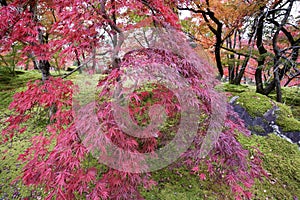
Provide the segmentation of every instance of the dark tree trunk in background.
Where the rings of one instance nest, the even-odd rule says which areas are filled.
[[[277,71],[273,74],[275,75],[275,79],[276,95],[276,101],[278,102],[282,102],[282,93],[281,88],[280,81],[278,73],[278,71]]]
[[[0,0],[0,4],[3,6],[7,6],[7,4],[6,0]]]
[[[50,64],[48,60],[40,60],[39,63],[38,67],[42,74],[42,80],[44,81],[48,79],[50,75]]]
[[[207,24],[207,25],[211,32],[215,35],[216,41],[214,47],[215,45],[215,52],[214,50],[216,64],[219,74],[218,78],[220,79],[223,77],[224,73],[221,60],[221,49],[223,42],[226,38],[222,38],[223,29],[222,31],[223,25],[223,23],[217,17],[216,19],[215,13],[208,8],[204,10],[201,9],[201,7],[197,7],[199,8],[195,10],[196,9],[186,7],[184,8],[177,6],[177,9],[180,10],[188,10],[194,13],[200,13]],[[210,23],[210,21],[211,19],[216,26],[217,27],[213,27]],[[209,8],[209,2],[207,1],[206,3]],[[229,36],[230,35],[226,36],[229,37]]]
[[[257,92],[263,94],[264,94],[263,83],[262,77],[263,67],[265,63],[265,58],[264,54],[268,53],[267,52],[267,51],[263,45],[263,37],[264,19],[265,19],[263,11],[265,7],[262,7],[261,10],[261,15],[258,21],[258,23],[256,33],[257,40],[256,41],[256,45],[258,49],[259,53],[258,64],[257,68],[255,72],[256,91]]]
[[[224,73],[221,60],[221,47],[223,42],[222,39],[222,30],[223,24],[215,17],[213,12],[209,11],[208,10],[208,15],[217,25],[217,30],[210,26],[209,25],[210,30],[214,33],[216,38],[215,49],[215,58],[217,66],[217,68],[219,72],[220,80],[223,77]]]
[[[241,83],[241,81],[244,75],[246,68],[247,65],[250,58],[250,56],[247,56],[244,60],[240,70],[235,78],[233,82],[233,84],[238,85],[242,84]]]
[[[222,78],[224,74],[224,73],[221,60],[221,49],[222,41],[221,34],[217,34],[219,35],[216,35],[217,41],[216,39],[215,50],[215,57],[217,66],[219,73],[220,78]],[[222,26],[220,26],[220,29],[222,29]],[[219,25],[218,28],[219,30]]]
[[[291,69],[291,68],[296,66],[295,62],[298,57],[299,46],[296,45],[300,44],[297,42],[299,39],[295,41],[292,35],[285,26],[287,23],[295,0],[284,1],[282,0],[275,3],[272,8],[265,10],[265,6],[261,8],[260,16],[258,16],[258,22],[256,32],[256,45],[258,49],[259,53],[258,61],[258,66],[255,73],[256,85],[256,91],[262,94],[267,95],[271,93],[276,88],[276,99],[278,102],[282,102],[281,81],[284,77]],[[272,40],[273,54],[273,79],[264,88],[262,79],[263,71],[263,67],[265,64],[266,58],[268,51],[264,48],[263,43],[264,28],[268,25],[274,26],[274,34],[271,35]],[[280,48],[279,41],[281,39],[279,36],[280,32],[282,32],[289,42],[290,47],[284,49]],[[292,53],[291,53],[287,50],[292,50]]]
[[[35,70],[38,70],[39,68],[36,60],[33,58],[32,60],[34,67]]]
[[[44,81],[48,79],[50,75],[50,64],[48,60],[42,60],[36,61],[35,56],[37,55],[32,55],[34,64],[34,67],[36,67],[41,71],[42,75],[42,80]],[[33,1],[31,2],[30,3],[30,12],[32,13],[33,21],[36,23],[38,23],[39,19],[38,21],[37,11],[38,7],[37,2]],[[37,28],[38,30],[38,40],[39,44],[43,44],[48,43],[48,34],[43,35],[43,31],[39,28]]]

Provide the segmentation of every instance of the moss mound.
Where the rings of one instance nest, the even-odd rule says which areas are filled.
[[[236,104],[238,104],[247,110],[248,113],[253,117],[262,117],[264,113],[268,112],[267,111],[277,105],[279,109],[280,110],[276,111],[277,116],[276,123],[277,124],[281,127],[284,132],[287,132],[300,131],[300,121],[294,118],[293,114],[290,107],[288,105],[280,103],[274,101],[270,98],[264,95],[250,91],[248,92],[244,92],[240,94]]]
[[[244,147],[248,149],[252,146],[258,147],[264,155],[263,159],[263,163],[264,169],[269,173],[269,177],[262,182],[257,182],[254,187],[252,191],[254,195],[254,199],[292,199],[295,197],[299,198],[300,190],[300,152],[298,147],[296,144],[292,144],[285,140],[273,134],[268,134],[270,135],[264,137],[255,135],[250,136],[252,137],[247,137],[240,135],[239,140]]]
[[[284,104],[277,103],[278,106],[280,110],[278,112],[278,116],[277,121],[276,121],[279,126],[283,128],[283,131],[287,132],[300,131],[300,121],[294,118],[293,114],[290,107]]]
[[[253,199],[293,199],[295,196],[299,198],[300,190],[300,164],[300,152],[297,145],[291,144],[285,140],[273,134],[271,134],[265,137],[254,135],[247,137],[243,135],[239,135],[239,140],[243,146],[245,148],[249,150],[253,146],[257,147],[264,155],[263,159],[264,167],[269,175],[269,177],[261,181],[257,180],[257,181],[251,191],[253,195]],[[196,176],[187,172],[185,168],[173,169],[166,168],[153,173],[152,177],[157,183],[157,185],[148,190],[141,188],[141,192],[145,199],[167,199],[171,200],[176,199],[181,199],[185,200],[192,199],[233,199],[233,197],[227,196],[230,190],[226,186],[217,184],[212,180],[201,180]],[[204,174],[206,170],[202,167]]]
[[[236,103],[245,108],[249,114],[250,115],[253,117],[260,116],[258,117],[262,117],[264,113],[268,111],[270,109],[275,105],[273,101],[269,98],[261,94],[260,94],[253,92],[244,92],[240,94],[238,99]]]

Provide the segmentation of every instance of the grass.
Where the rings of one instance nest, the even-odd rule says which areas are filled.
[[[41,76],[39,72],[35,71],[16,71],[16,76],[14,76],[8,72],[0,68],[0,95],[1,102],[0,103],[0,112],[2,108],[3,109],[6,109],[12,100],[12,98],[15,92],[20,91],[25,87],[27,82],[30,80],[36,80],[41,78]]]
[[[240,135],[238,139],[247,150],[252,146],[258,147],[264,155],[263,160],[264,167],[270,175],[268,179],[256,183],[252,190],[255,199],[293,199],[296,195],[299,199],[300,189],[300,152],[297,146],[291,144],[278,136],[271,134],[269,136],[263,137],[254,135],[247,137]],[[158,184],[150,189],[140,188],[141,194],[147,199],[152,200],[167,200],[180,199],[184,200],[193,199],[232,199],[229,195],[228,187],[225,185],[220,186],[209,179],[200,181],[198,177],[190,173],[184,168],[172,168],[168,167],[152,173],[152,177]],[[17,160],[19,154],[23,152],[25,148],[30,147],[30,139],[32,136],[30,129],[38,130],[43,126],[36,127],[31,123],[28,131],[14,139],[12,143],[0,144],[1,159],[0,166],[0,199],[20,199],[27,196],[42,198],[43,192],[42,188],[25,187],[20,181],[15,184],[10,184],[12,180],[21,175],[21,171],[24,164]],[[13,94],[17,91],[25,89],[26,81],[33,79],[39,79],[41,75],[37,72],[26,72],[15,77],[8,77],[4,80],[0,82],[0,96],[1,100],[0,111],[0,132],[3,128],[5,119],[11,114],[7,107],[11,101]],[[270,98],[253,93],[253,87],[245,86],[225,86],[225,91],[240,95],[238,100],[240,104],[247,107],[253,115],[260,115],[274,103]],[[278,104],[280,108],[280,112],[285,113],[280,115],[282,121],[285,123],[293,118],[293,114],[287,103],[293,103],[298,101],[297,98],[287,100],[285,104]],[[286,124],[286,128],[297,129],[297,125],[294,120]],[[72,75],[71,79],[79,79],[80,77],[76,75]],[[253,129],[258,129],[261,127],[253,127]],[[259,106],[260,111],[254,106]],[[85,92],[80,96],[86,96]],[[204,167],[202,172],[206,173]]]

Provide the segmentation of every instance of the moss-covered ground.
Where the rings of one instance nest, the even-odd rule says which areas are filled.
[[[276,97],[273,93],[269,95],[270,97],[265,96],[257,93],[255,93],[255,86],[241,85],[239,86],[227,84],[223,84],[217,88],[221,91],[229,92],[231,94],[228,94],[229,98],[233,96],[239,96],[236,102],[246,109],[247,111],[252,117],[257,116],[261,116],[270,109],[276,106],[280,109],[277,112],[278,117],[276,122],[281,128],[282,126],[284,132],[300,131],[300,122],[299,118],[300,114],[300,88],[298,87],[287,88],[285,87],[282,88],[283,98],[283,103],[278,103],[275,101]]]
[[[271,134],[266,137],[253,135],[249,137],[241,136],[238,139],[247,150],[252,146],[258,147],[264,155],[263,160],[264,167],[269,174],[269,178],[261,181],[257,181],[252,190],[254,195],[252,199],[289,199],[300,198],[300,152],[297,146],[290,143],[273,134]],[[141,193],[147,199],[160,200],[167,200],[180,199],[184,200],[193,199],[234,199],[228,195],[230,189],[224,185],[221,186],[208,179],[200,181],[198,177],[190,173],[184,168],[166,168],[153,173],[152,177],[157,183],[157,185],[148,190],[141,188]],[[11,184],[12,180],[21,175],[21,171],[24,164],[17,161],[18,155],[23,152],[25,148],[29,146],[32,135],[30,131],[26,131],[25,133],[15,138],[12,143],[0,144],[0,199],[20,199],[31,196],[31,199],[42,198],[42,190],[39,188],[26,188],[20,181],[15,184]],[[35,72],[25,72],[5,81],[0,80],[0,96],[1,102],[0,111],[0,121],[1,123],[0,132],[3,128],[5,119],[9,116],[10,112],[7,107],[13,95],[16,91],[24,89],[25,84],[28,80],[40,78],[39,74]],[[268,98],[254,93],[254,89],[248,86],[232,86],[224,85],[225,91],[240,96],[239,103],[248,106],[249,111],[254,115],[259,115],[263,113],[262,111],[270,108],[274,102]],[[292,93],[285,103],[279,106],[283,121],[288,122],[285,126],[287,130],[295,130],[300,127],[295,126],[297,114],[292,113],[289,106],[297,102],[300,97],[290,98],[295,95]],[[300,104],[295,104],[295,108]],[[257,111],[259,106],[260,111]],[[34,126],[30,123],[29,126]]]

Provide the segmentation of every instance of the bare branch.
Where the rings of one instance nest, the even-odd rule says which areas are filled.
[[[234,53],[234,54],[246,57],[250,57],[254,59],[254,60],[258,60],[258,58],[254,57],[250,54],[248,54],[242,53],[232,49],[221,46],[221,48],[227,51]]]
[[[141,47],[146,48],[144,46],[139,40],[134,33],[134,36],[133,36],[137,42],[138,42]]]
[[[63,79],[66,78],[72,74],[80,69],[85,65],[91,61],[93,59],[91,58],[81,64],[76,68],[74,69],[70,72],[69,73],[62,76]]]

